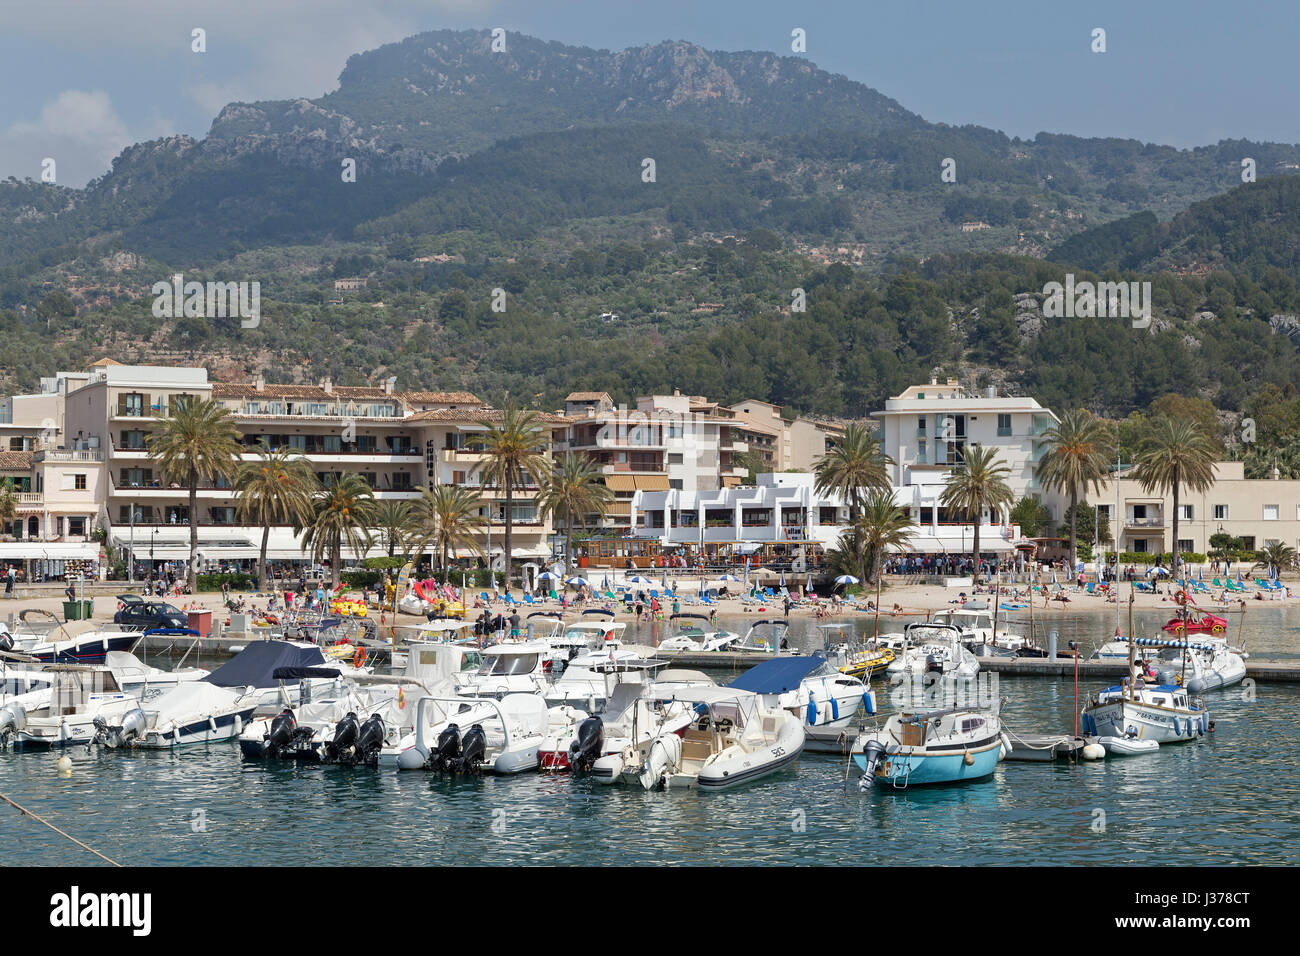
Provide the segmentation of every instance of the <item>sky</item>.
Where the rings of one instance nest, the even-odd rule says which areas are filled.
[[[1233,138],[1300,143],[1300,73],[1294,66],[1294,43],[1300,36],[1300,4],[1247,0],[1235,5],[1195,0],[1061,2],[1057,0],[856,0],[852,2],[748,0],[173,0],[0,0],[0,177],[40,178],[43,158],[55,157],[57,182],[76,187],[107,171],[113,158],[128,144],[179,133],[202,137],[227,102],[319,96],[333,88],[348,56],[425,30],[502,28],[564,43],[613,50],[666,40],[686,40],[714,50],[767,50],[790,55],[792,29],[805,30],[808,58],[822,68],[865,83],[933,122],[982,125],[1027,138],[1044,131],[1091,136],[1116,136],[1188,148]],[[206,53],[191,51],[193,29],[206,33]],[[1105,30],[1105,53],[1092,51],[1096,29]]]

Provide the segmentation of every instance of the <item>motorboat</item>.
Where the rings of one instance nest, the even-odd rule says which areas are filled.
[[[43,672],[50,675],[52,683],[43,706],[30,709],[21,704],[12,704],[0,709],[0,735],[7,735],[15,747],[36,749],[88,745],[96,738],[97,721],[120,724],[125,713],[139,708],[139,701],[121,689],[112,671],[102,665],[46,665]]]
[[[823,644],[826,648],[825,654],[828,661],[843,674],[865,680],[878,673],[882,673],[895,658],[895,650],[877,640],[859,641],[854,638],[852,625],[840,624],[817,625],[823,636]],[[833,643],[835,637],[840,638]]]
[[[702,790],[723,790],[754,782],[786,768],[798,760],[805,744],[805,732],[801,721],[781,707],[768,704],[762,696],[731,687],[700,687],[680,689],[671,699],[673,703],[689,705],[696,717],[690,728],[681,733],[665,731],[641,743],[629,744],[622,753],[604,756],[593,763],[593,779],[603,783],[640,783],[644,789],[673,789],[697,787]]]
[[[941,784],[984,780],[992,775],[998,762],[1013,749],[1010,740],[1001,728],[999,716],[989,711],[956,707],[921,713],[902,712],[891,716],[881,728],[859,735],[852,749],[852,760],[862,773],[858,786],[865,791],[885,782],[900,791],[915,785]]]
[[[114,720],[106,713],[94,718],[95,734],[92,743],[100,743],[111,749],[122,747],[153,749],[168,749],[184,745],[225,741],[237,737],[257,709],[256,694],[210,684],[201,679],[181,683],[149,701],[137,703]]]
[[[147,665],[132,653],[128,651],[109,651],[105,656],[104,665],[114,672],[120,686],[125,692],[144,701],[150,700],[182,683],[201,680],[211,672],[204,668],[194,667],[166,670]]]
[[[1197,740],[1209,731],[1208,710],[1201,700],[1191,697],[1187,688],[1172,684],[1148,685],[1143,678],[1129,677],[1121,684],[1101,690],[1082,711],[1082,725],[1085,732],[1098,737],[1135,738],[1141,740],[1153,740],[1161,744]]]
[[[616,682],[608,689],[602,714],[590,714],[567,705],[550,708],[550,729],[539,751],[540,767],[546,770],[575,769],[590,772],[596,759],[607,754],[620,752],[627,746],[642,742],[662,732],[681,732],[693,722],[693,711],[687,706],[664,701],[662,690],[649,676],[663,662],[622,658],[591,666],[593,670]],[[686,684],[674,683],[670,691]],[[635,680],[624,679],[635,674]]]
[[[936,675],[946,681],[967,681],[975,679],[979,670],[979,664],[975,656],[962,642],[962,631],[955,624],[942,624],[926,622],[909,624],[905,627],[902,653],[887,667],[886,672],[890,679],[895,681],[907,678],[920,679],[929,675]]]
[[[1147,658],[1137,670],[1160,683],[1169,684],[1180,683],[1194,694],[1238,684],[1246,676],[1245,651],[1229,646],[1226,637],[1201,635],[1195,638],[1136,638],[1133,642],[1135,648],[1154,648],[1157,655],[1156,659]],[[1094,652],[1093,659],[1111,660],[1128,659],[1130,642],[1122,635],[1118,635]]]
[[[777,653],[788,646],[788,623],[780,619],[761,619],[752,623],[743,638],[731,644],[726,650],[745,653]]]
[[[377,763],[381,769],[415,770],[424,769],[447,773],[470,773],[485,770],[500,774],[513,774],[535,769],[539,766],[539,749],[549,729],[547,708],[541,697],[535,694],[508,694],[500,698],[425,695],[415,701],[414,729],[395,744],[387,744],[378,752]]]
[[[318,646],[304,642],[267,640],[251,642],[241,651],[202,680],[220,687],[236,689],[251,699],[256,707],[278,713],[282,707],[299,705],[304,690],[316,698],[341,693],[343,683],[350,677],[371,673],[368,669],[355,667],[344,661],[328,661]],[[320,671],[311,676],[289,681],[275,677],[276,672],[288,667]]]
[[[976,657],[1008,657],[1023,656],[1035,649],[1031,640],[1025,635],[1014,633],[1007,628],[1005,620],[999,625],[993,612],[982,602],[969,602],[965,605],[935,612],[928,623],[936,625],[952,625],[959,628],[962,635],[961,640]]]
[[[841,727],[851,723],[861,707],[870,715],[875,713],[874,695],[860,679],[841,672],[829,663],[822,653],[805,656],[783,656],[762,662],[734,679],[728,686],[764,696],[766,703],[783,708],[810,726]]]
[[[131,651],[142,638],[142,632],[118,629],[104,630],[90,630],[60,637],[62,626],[54,631],[43,635],[6,632],[0,635],[0,651],[16,651],[42,663],[67,663],[102,664],[110,651]]]
[[[49,707],[55,680],[55,676],[43,669],[38,669],[23,663],[11,665],[8,659],[11,654],[0,654],[0,749],[8,746],[9,740],[16,732],[19,721],[25,722],[26,714],[39,712]]]
[[[733,632],[714,628],[708,615],[693,613],[676,613],[669,616],[668,623],[673,629],[670,635],[658,643],[659,649],[666,651],[677,651],[704,652],[728,650],[741,637]]]
[[[582,708],[592,714],[603,710],[613,687],[610,675],[621,671],[623,682],[650,682],[653,669],[667,663],[662,661],[653,661],[656,649],[648,646],[626,645],[611,642],[606,647],[577,656],[570,661],[563,671],[543,692],[549,707],[568,705]],[[643,666],[652,661],[651,667]]]

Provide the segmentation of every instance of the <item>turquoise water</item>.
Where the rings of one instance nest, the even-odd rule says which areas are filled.
[[[739,791],[710,794],[604,787],[568,775],[440,779],[423,773],[383,774],[369,770],[270,764],[242,760],[233,743],[169,752],[72,752],[72,775],[60,776],[50,753],[0,753],[0,790],[120,863],[141,865],[576,864],[1127,864],[1296,863],[1300,858],[1300,760],[1292,743],[1300,717],[1300,687],[1267,683],[1252,701],[1238,687],[1208,697],[1217,732],[1201,741],[1162,749],[1159,754],[1075,765],[1001,763],[991,781],[957,787],[861,794],[842,757],[806,753],[795,768]],[[999,682],[1007,726],[1020,733],[1071,729],[1075,690],[1069,681],[1009,677]],[[7,807],[0,807],[0,862],[11,865],[90,865],[96,858]],[[1297,640],[1292,612],[1275,612],[1272,620],[1256,617],[1282,651]],[[799,642],[811,641],[812,626],[797,622]],[[1081,695],[1100,685],[1085,682]]]

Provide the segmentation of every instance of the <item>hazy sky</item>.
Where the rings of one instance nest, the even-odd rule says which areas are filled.
[[[752,0],[192,0],[0,0],[0,177],[39,178],[42,157],[56,157],[59,183],[78,185],[103,172],[125,144],[175,133],[204,136],[216,112],[229,101],[318,96],[334,87],[347,56],[430,28],[504,28],[570,44],[613,49],[670,39],[691,41],[711,49],[763,49],[789,54],[791,29],[806,30],[809,58],[822,67],[872,86],[930,121],[987,126],[1028,138],[1040,131],[1128,137],[1186,147],[1235,138],[1300,143],[1300,79],[1293,48],[1300,35],[1300,4],[1246,0],[1236,5],[1189,0],[1064,3],[1054,0],[910,0],[838,2]],[[192,53],[190,35],[195,26],[207,31],[207,53]],[[1091,52],[1093,28],[1106,30],[1106,53]]]

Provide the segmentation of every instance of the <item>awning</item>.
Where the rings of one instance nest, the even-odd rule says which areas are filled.
[[[100,545],[96,542],[65,542],[19,541],[0,543],[0,560],[98,560],[100,556]]]
[[[640,475],[633,476],[636,490],[657,491],[666,491],[670,489],[668,475],[658,474]]]
[[[605,476],[605,483],[607,488],[613,492],[631,492],[637,489],[635,478],[630,475],[624,475],[616,474]]]

